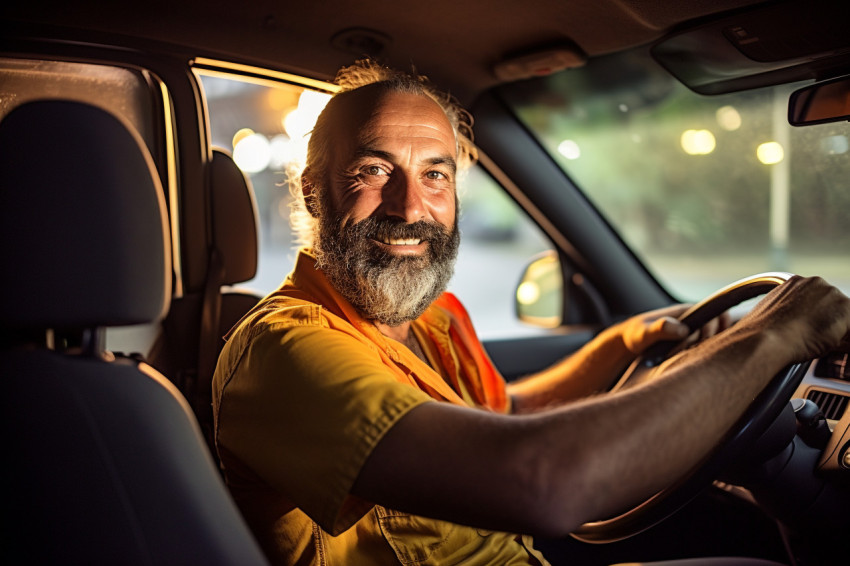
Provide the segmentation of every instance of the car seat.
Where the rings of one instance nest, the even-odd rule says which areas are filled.
[[[154,322],[165,313],[170,297],[171,265],[162,191],[150,155],[137,134],[108,112],[84,103],[60,100],[26,102],[10,111],[0,124],[0,265],[4,274],[0,301],[0,362],[3,390],[0,425],[4,438],[4,463],[0,471],[4,493],[3,556],[11,563],[117,565],[258,565],[267,563],[223,484],[185,399],[167,379],[145,363],[113,357],[103,349],[105,327]]]
[[[196,263],[206,260],[207,268],[204,281],[184,281],[187,291],[181,296],[173,299],[156,340],[147,355],[147,361],[172,380],[188,400],[200,423],[209,447],[214,455],[212,400],[211,396],[212,378],[218,356],[224,344],[223,336],[263,297],[251,291],[230,286],[250,280],[256,275],[258,259],[258,224],[256,203],[251,183],[228,154],[220,149],[213,149],[207,171],[209,245],[208,258],[197,258]]]

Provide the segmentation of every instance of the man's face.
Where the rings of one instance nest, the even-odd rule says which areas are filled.
[[[456,144],[453,130],[442,109],[429,98],[417,94],[385,93],[378,98],[370,97],[350,105],[349,112],[358,114],[333,130],[328,173],[319,201],[320,219],[316,250],[320,265],[334,286],[367,318],[392,326],[414,319],[444,290],[451,276],[459,240],[456,222]]]

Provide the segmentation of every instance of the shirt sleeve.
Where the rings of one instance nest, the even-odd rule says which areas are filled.
[[[255,337],[223,391],[219,415],[218,442],[269,485],[284,494],[327,532],[334,534],[344,531],[371,509],[372,505],[350,495],[350,490],[369,454],[385,433],[412,408],[432,399],[424,392],[396,380],[391,372],[365,344],[344,332],[322,326],[271,326]]]

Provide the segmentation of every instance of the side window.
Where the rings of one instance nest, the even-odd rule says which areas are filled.
[[[542,329],[521,323],[515,313],[516,292],[523,272],[532,259],[553,246],[541,230],[528,216],[479,165],[468,171],[460,181],[459,194],[461,203],[459,224],[461,231],[461,245],[454,277],[448,288],[461,299],[469,312],[481,339],[502,338],[540,334]]]
[[[250,82],[237,76],[209,75],[199,72],[208,114],[211,145],[230,152],[235,162],[250,179],[255,193],[259,216],[260,232],[258,268],[256,277],[245,285],[261,293],[267,293],[277,288],[293,266],[297,247],[289,222],[290,197],[286,171],[302,162],[306,156],[306,135],[323,107],[322,100],[328,97],[294,85]]]
[[[206,98],[212,144],[231,152],[237,165],[249,175],[256,194],[261,226],[259,263],[257,278],[245,284],[262,293],[273,291],[292,268],[297,249],[289,223],[290,197],[286,171],[306,157],[306,137],[329,96],[291,84],[253,83],[236,76],[213,75],[198,71]],[[481,167],[477,166],[463,173],[459,183],[461,246],[454,277],[449,287],[467,307],[482,339],[502,338],[543,332],[519,322],[514,311],[516,289],[525,267],[535,255],[552,247],[541,231],[522,210]]]

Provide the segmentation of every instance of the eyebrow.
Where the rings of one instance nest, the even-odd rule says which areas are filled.
[[[438,157],[430,158],[426,160],[426,163],[430,165],[447,165],[451,170],[452,174],[455,174],[457,171],[457,164],[455,159],[450,156],[440,156]]]
[[[375,157],[391,162],[395,161],[392,154],[386,151],[367,146],[362,146],[357,149],[353,156],[353,160],[356,161],[364,158]],[[457,173],[457,164],[455,159],[449,155],[442,155],[429,158],[423,161],[427,165],[447,165],[451,170],[452,174]]]

